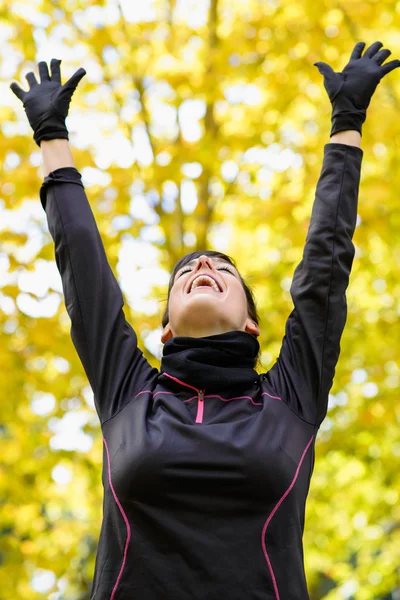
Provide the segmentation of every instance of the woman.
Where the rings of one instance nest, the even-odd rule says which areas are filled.
[[[381,78],[400,65],[398,59],[381,66],[390,53],[377,41],[362,54],[365,44],[358,42],[343,73],[335,73],[326,63],[317,63],[333,107],[331,138],[324,150],[324,158],[302,260],[295,271],[290,292],[295,306],[288,318],[280,355],[270,371],[259,375],[254,369],[260,331],[253,297],[230,258],[221,253],[206,251],[183,256],[172,272],[162,336],[164,347],[160,371],[151,367],[138,347],[136,334],[124,318],[122,293],[109,266],[96,224],[68,145],[68,133],[65,125],[70,99],[85,71],[80,69],[61,87],[60,60],[51,59],[51,77],[45,62],[39,62],[40,84],[31,71],[26,77],[31,89],[25,93],[15,82],[10,87],[23,102],[37,144],[41,147],[45,178],[39,192],[55,247],[57,265],[61,275],[67,310],[72,322],[71,335],[93,390],[104,439],[103,472],[104,497],[103,514],[91,600],[221,600],[302,600],[309,599],[304,569],[302,540],[305,506],[313,469],[315,439],[325,415],[347,313],[346,292],[354,254],[352,239],[355,230],[362,152],[360,146],[361,130],[371,98]]]

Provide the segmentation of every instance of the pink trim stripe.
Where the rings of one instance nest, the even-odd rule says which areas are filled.
[[[216,397],[226,402],[233,400],[244,399],[250,399],[253,405],[262,405],[262,403],[258,403],[254,402],[252,398],[249,396],[245,396],[229,398],[222,398],[221,396],[213,394],[208,394],[210,395],[205,395],[204,398],[207,398]],[[195,396],[183,401],[183,403],[187,403],[193,400],[194,399],[198,398],[198,396]]]
[[[158,392],[155,393],[150,390],[144,390],[140,392],[133,398],[135,398],[140,395],[145,393],[149,393],[153,395],[154,396],[158,394],[173,394],[173,392],[162,391]]]
[[[172,376],[165,372],[163,374],[176,382],[180,383],[180,384],[195,390],[195,391],[199,392],[199,390],[195,387],[183,382],[180,380]]]
[[[154,393],[150,390],[144,390],[140,392],[135,396],[135,398],[140,395],[146,393],[152,393],[150,394]]]
[[[276,580],[272,567],[270,560],[267,553],[265,541],[265,534],[268,526],[272,518],[279,507],[288,494],[289,494],[295,483],[303,461],[306,454],[315,436],[313,435],[304,450],[293,479],[289,487],[275,506],[271,513],[267,519],[264,525],[261,536],[261,542],[265,558],[266,559],[273,582],[276,600],[280,600],[280,598]]]
[[[129,522],[125,513],[119,501],[112,484],[109,453],[107,443],[103,435],[103,439],[105,446],[107,455],[108,467],[108,475],[110,487],[112,491],[115,501],[122,515],[126,525],[127,529],[127,537],[124,550],[123,562],[117,579],[111,595],[110,600],[113,600],[123,571],[125,566],[127,551],[131,535],[131,531]]]
[[[194,396],[192,396],[192,397],[188,399],[183,401],[183,403],[187,403],[193,400],[194,399],[198,399],[198,395]]]
[[[263,405],[263,403],[258,403],[253,401],[253,399],[249,396],[245,396],[228,398],[224,398],[218,395],[214,394],[210,395],[207,395],[208,398],[213,397],[219,398],[221,400],[225,402],[228,402],[232,400],[245,399],[249,399],[253,405]]]
[[[282,399],[280,397],[274,396],[271,395],[266,392],[264,392],[260,395],[266,395],[270,397],[270,398],[277,399],[282,401]]]
[[[154,396],[158,394],[173,394],[173,392],[170,392],[162,391],[154,393],[150,390],[144,390],[140,392],[139,392],[135,397],[145,393],[150,393],[154,395]],[[195,389],[194,387],[184,383],[177,379],[165,373],[165,375],[178,382],[197,391],[198,391],[196,387]],[[260,395],[266,395],[274,399],[282,400],[281,398],[277,396],[273,396],[266,392],[264,392]],[[196,397],[197,396],[195,396],[188,400],[183,401],[187,402]],[[233,399],[244,398],[247,396],[242,396],[244,397],[232,398],[231,399]],[[229,399],[225,399],[220,397],[223,400],[231,400]]]

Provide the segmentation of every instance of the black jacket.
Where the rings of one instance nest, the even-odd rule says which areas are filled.
[[[124,317],[122,293],[110,267],[78,170],[71,168],[58,169],[45,178],[40,193],[55,247],[56,262],[62,278],[66,307],[72,323],[71,336],[93,390],[104,441],[103,464],[103,517],[90,600],[293,600],[309,599],[304,569],[302,540],[305,506],[314,464],[314,446],[318,429],[326,415],[329,395],[340,351],[340,341],[347,315],[346,292],[355,251],[352,239],[355,230],[362,152],[361,148],[331,142],[324,147],[324,158],[302,260],[295,270],[290,292],[295,306],[287,320],[279,358],[269,371],[260,375],[245,389],[227,389],[217,394],[210,388],[201,394],[187,382],[165,377],[147,362],[137,344],[137,336]]]

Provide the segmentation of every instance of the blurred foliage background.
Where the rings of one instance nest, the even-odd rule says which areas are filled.
[[[38,193],[42,181],[41,156],[22,106],[8,87],[15,80],[28,90],[24,74],[37,68],[37,61],[61,58],[63,83],[81,66],[88,70],[72,99],[68,121],[71,146],[112,267],[124,292],[126,317],[138,333],[146,357],[156,367],[161,356],[160,323],[170,270],[181,256],[193,250],[212,248],[230,253],[256,294],[260,315],[263,371],[275,363],[292,306],[289,288],[296,264],[301,260],[325,144],[329,142],[331,106],[314,61],[323,60],[341,72],[356,42],[381,42],[400,58],[400,2],[391,0],[303,0],[107,0],[96,2],[88,0],[0,0],[0,425],[1,447],[0,494],[0,600],[88,600],[102,515],[101,432],[90,387],[73,346],[53,246]],[[348,315],[327,416],[317,436],[315,466],[307,505],[304,545],[307,578],[311,599],[399,600],[400,596],[400,347],[399,343],[400,289],[400,76],[397,70],[382,81],[371,102],[362,134],[363,159],[355,243],[356,251],[348,292]]]

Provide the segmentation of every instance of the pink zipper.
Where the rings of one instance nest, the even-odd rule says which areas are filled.
[[[179,383],[184,386],[195,390],[198,394],[198,405],[196,419],[195,423],[203,423],[204,405],[204,394],[205,390],[199,390],[193,386],[189,384],[185,383],[178,379],[172,376],[165,372],[163,374],[173,380]]]
[[[201,423],[203,422],[204,404],[204,391],[206,390],[199,390],[198,395],[198,405],[196,419],[196,423]]]

